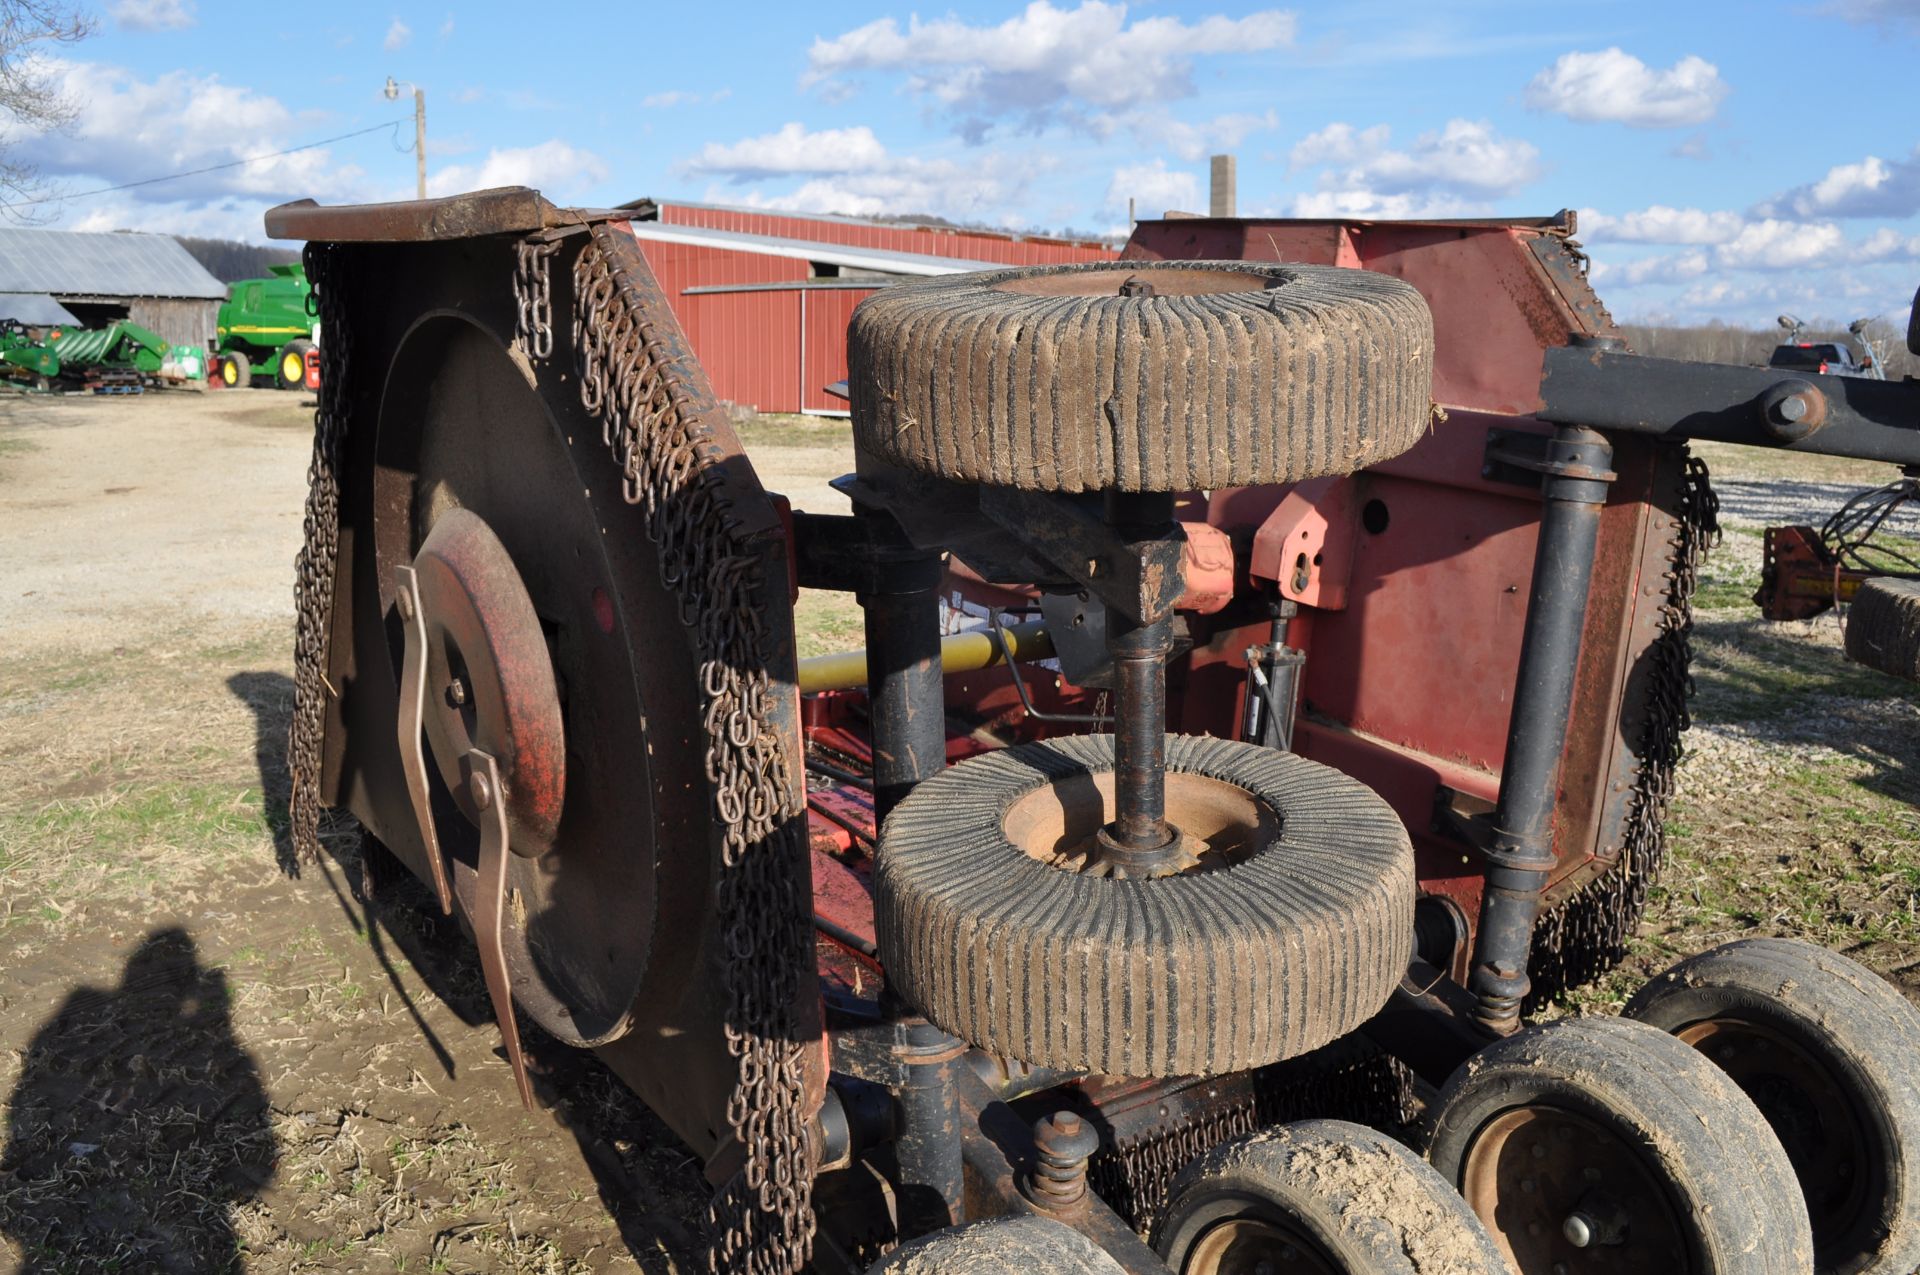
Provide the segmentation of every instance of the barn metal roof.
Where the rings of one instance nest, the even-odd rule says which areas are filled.
[[[107,296],[224,299],[228,290],[171,236],[139,233],[84,233],[35,228],[0,227],[0,293],[38,293],[59,296]]]
[[[30,293],[0,294],[0,319],[11,319],[29,326],[78,325],[78,320],[49,295]]]
[[[861,216],[666,198],[642,197],[617,206],[634,212],[638,220],[658,220],[666,208],[716,211],[767,217],[779,217],[894,230],[924,230],[976,238],[998,239],[1010,242],[1032,242],[1084,247],[1116,247],[1100,240],[957,225],[946,221],[916,219],[912,217]]]
[[[930,256],[921,254],[767,236],[666,223],[637,221],[629,223],[635,237],[643,241],[677,243],[785,258],[822,262],[843,267],[896,275],[940,275],[992,269],[999,262]]]

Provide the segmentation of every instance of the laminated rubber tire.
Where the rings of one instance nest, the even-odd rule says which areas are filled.
[[[1848,613],[1845,631],[1845,652],[1850,659],[1887,674],[1910,681],[1920,681],[1920,581],[1882,577],[1864,581],[1855,596]]]
[[[1324,1119],[1279,1126],[1221,1145],[1187,1165],[1172,1183],[1164,1219],[1154,1228],[1153,1245],[1177,1275],[1211,1275],[1256,1269],[1288,1270],[1303,1257],[1350,1275],[1510,1275],[1506,1260],[1466,1202],[1431,1166],[1396,1140],[1363,1125]]]
[[[1222,1074],[1295,1057],[1353,1030],[1379,1010],[1403,976],[1411,947],[1415,878],[1409,836],[1390,806],[1358,781],[1298,756],[1226,739],[1167,737],[1168,818],[1179,824],[1183,791],[1229,795],[1267,828],[1230,867],[1153,879],[1118,879],[1068,871],[1028,852],[1007,831],[1037,804],[1072,801],[1112,780],[1113,737],[1070,736],[973,757],[920,784],[885,821],[874,869],[877,936],[889,985],[935,1024],[984,1050],[1037,1065],[1133,1076]],[[1097,800],[1087,834],[1101,822]]]
[[[912,471],[959,481],[1055,492],[1112,490],[1163,492],[1281,483],[1355,471],[1406,451],[1431,424],[1432,320],[1422,295],[1399,279],[1351,268],[1260,263],[1139,261],[982,272],[900,284],[876,293],[856,309],[848,330],[850,408],[857,446]],[[1127,295],[1145,284],[1154,295]]]
[[[1697,1051],[1656,1028],[1625,1018],[1564,1019],[1496,1042],[1469,1059],[1449,1079],[1436,1105],[1428,1159],[1466,1198],[1523,1275],[1564,1267],[1572,1275],[1601,1270],[1686,1271],[1691,1275],[1805,1275],[1814,1261],[1808,1215],[1785,1151],[1755,1105]],[[1585,1239],[1577,1244],[1568,1232],[1578,1213]]]
[[[1622,1014],[1675,1034],[1722,1067],[1753,1101],[1781,1139],[1807,1200],[1815,1245],[1815,1268],[1822,1275],[1911,1275],[1920,1265],[1920,1012],[1884,979],[1847,958],[1799,940],[1764,938],[1736,941],[1688,959],[1646,984],[1629,1002]]]
[[[1062,1222],[1035,1215],[1018,1215],[966,1224],[942,1230],[902,1246],[868,1269],[867,1275],[1038,1275],[1125,1275],[1121,1264],[1091,1241]]]

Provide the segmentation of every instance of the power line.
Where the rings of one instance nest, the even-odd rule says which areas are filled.
[[[0,206],[9,209],[14,209],[70,200],[137,188],[239,167],[312,149],[386,129],[396,128],[407,121],[399,119],[279,151],[220,164],[113,186],[69,194],[51,195]]]

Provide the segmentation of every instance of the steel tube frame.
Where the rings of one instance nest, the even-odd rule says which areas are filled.
[[[1500,786],[1486,857],[1487,869],[1469,984],[1475,999],[1475,1016],[1483,1028],[1501,1035],[1513,1031],[1530,984],[1527,968],[1533,928],[1555,860],[1552,825],[1602,510],[1610,481],[1611,446],[1602,435],[1583,426],[1558,426],[1541,461],[1543,507]]]
[[[867,651],[876,830],[883,830],[887,815],[922,781],[940,772],[946,761],[945,705],[938,594],[943,565],[940,553],[896,551],[878,556],[866,586],[856,596],[863,609]],[[894,1145],[901,1238],[911,1238],[965,1220],[963,1155],[955,1072],[965,1044],[922,1019],[910,1016],[898,1024],[900,1038],[895,1050],[904,1077],[894,1090],[899,1115]],[[867,524],[872,544],[899,544],[902,539],[890,516],[861,505],[855,515]]]

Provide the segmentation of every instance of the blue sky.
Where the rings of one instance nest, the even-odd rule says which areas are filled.
[[[98,34],[44,54],[81,111],[66,134],[13,139],[50,182],[45,194],[72,194],[259,155],[395,120],[401,127],[199,177],[35,206],[49,224],[262,238],[260,212],[274,201],[310,195],[332,203],[412,195],[411,104],[381,97],[387,75],[426,88],[432,192],[524,181],[567,203],[610,204],[645,195],[855,213],[928,213],[1018,227],[1124,233],[1130,195],[1143,215],[1204,206],[1207,154],[1236,152],[1243,215],[1528,215],[1577,208],[1601,293],[1619,317],[1768,323],[1783,308],[1839,320],[1904,310],[1920,277],[1920,0],[1547,5],[1486,0],[1293,6],[1063,0],[952,6],[645,4],[562,13],[559,5],[336,3],[282,10],[199,0],[96,0]]]

